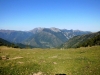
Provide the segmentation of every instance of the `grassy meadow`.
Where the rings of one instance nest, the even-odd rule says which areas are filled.
[[[41,49],[37,48],[29,49],[20,49],[10,48],[3,46],[1,46],[0,49],[0,75],[54,75],[58,74],[75,75],[100,75],[100,46],[87,47],[82,48],[62,49],[64,50],[58,49]]]

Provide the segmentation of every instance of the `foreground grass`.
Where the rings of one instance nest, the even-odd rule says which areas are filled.
[[[0,60],[0,75],[36,75],[35,73],[37,73],[37,75],[40,75],[38,74],[45,75],[53,75],[58,74],[75,75],[100,75],[100,46],[89,47],[85,48],[71,49],[59,50],[61,49],[18,49],[3,47],[4,46],[0,47],[0,56],[5,56],[9,59],[4,59]]]

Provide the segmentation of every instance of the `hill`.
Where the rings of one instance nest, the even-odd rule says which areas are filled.
[[[8,41],[15,43],[19,43],[32,46],[34,47],[49,48],[56,47],[64,43],[71,38],[77,35],[80,35],[92,33],[87,31],[74,30],[60,29],[56,28],[52,27],[54,28],[34,28],[33,30],[27,31],[22,31],[8,30],[0,30],[0,38],[2,38]]]
[[[67,42],[61,45],[60,48],[71,48],[84,47],[98,45],[100,45],[100,31],[96,33],[93,33],[79,36],[75,36],[67,41]]]

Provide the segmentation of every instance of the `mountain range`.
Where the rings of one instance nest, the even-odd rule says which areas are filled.
[[[27,31],[22,31],[8,30],[0,30],[0,38],[1,38],[8,41],[12,43],[17,43],[15,44],[20,43],[25,45],[29,45],[33,47],[49,48],[51,48],[59,46],[64,43],[70,39],[75,36],[87,34],[88,34],[92,33],[88,31],[74,30],[60,29],[52,27],[53,28],[42,28],[38,27],[40,28],[34,28],[33,30]]]

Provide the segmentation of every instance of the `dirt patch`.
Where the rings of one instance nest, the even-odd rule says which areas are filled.
[[[55,62],[53,62],[53,64],[58,64]]]
[[[42,72],[37,72],[39,73],[35,73],[32,75],[43,75]]]

